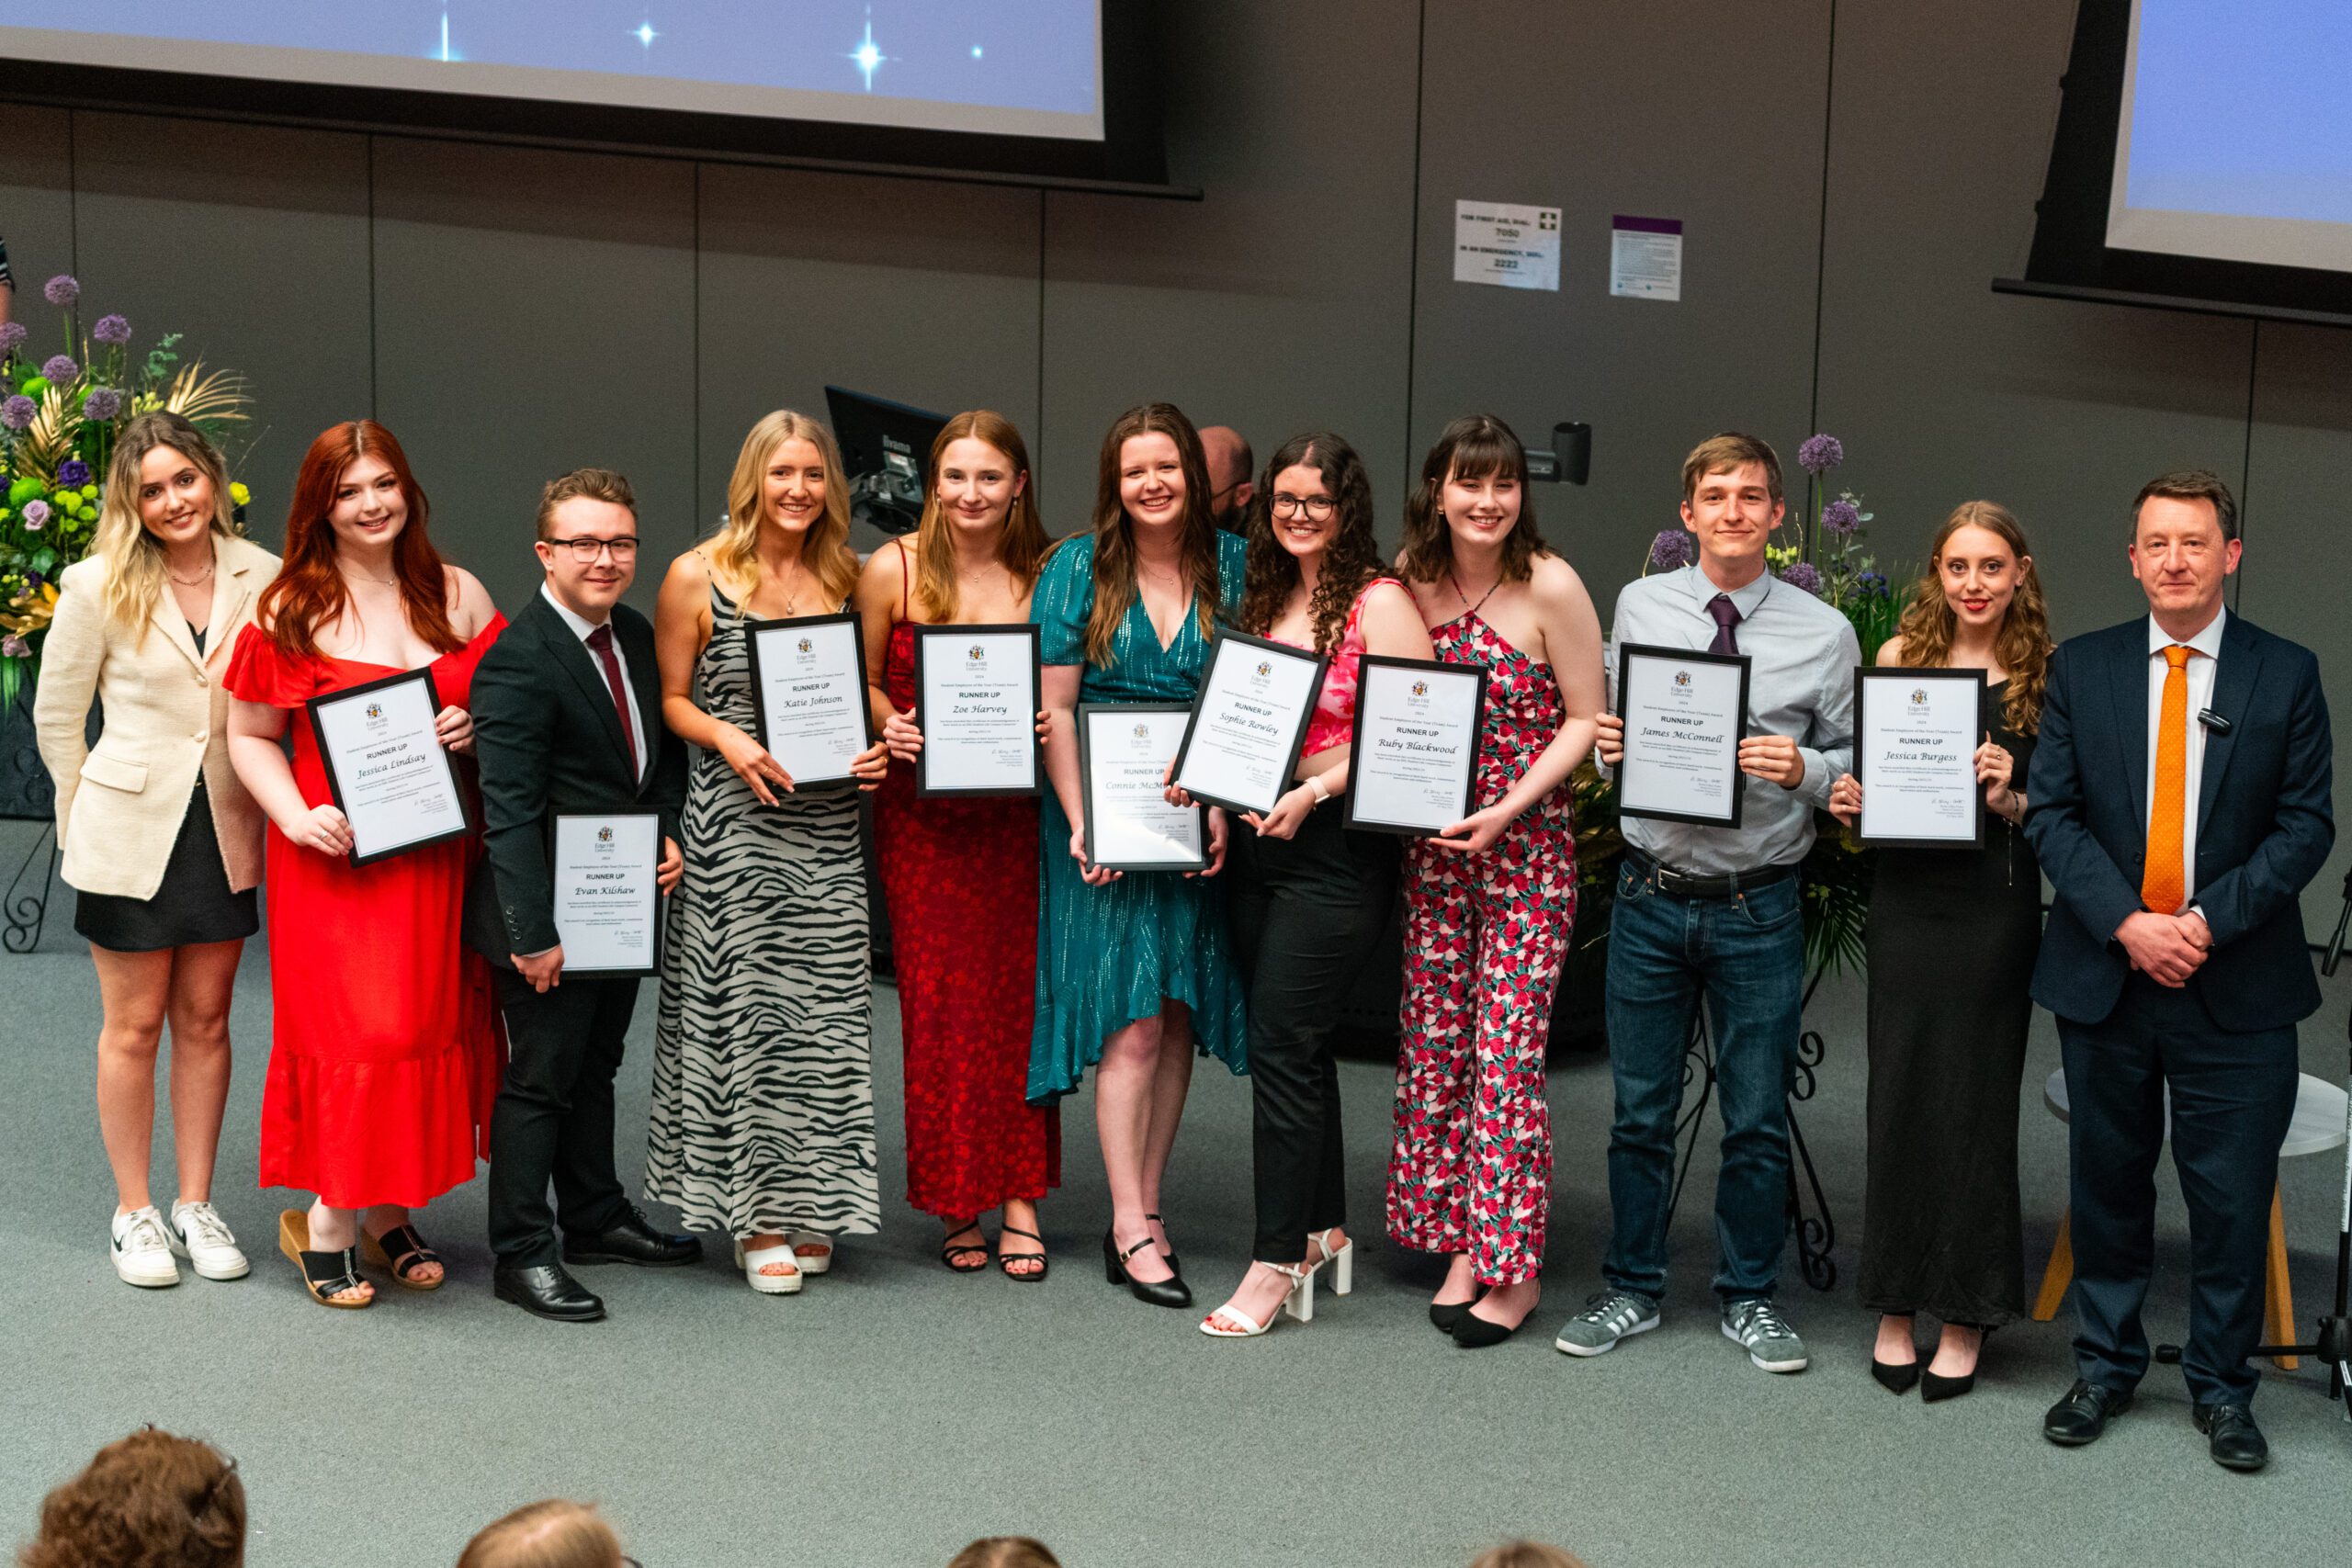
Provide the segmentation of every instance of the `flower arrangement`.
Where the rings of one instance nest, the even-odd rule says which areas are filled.
[[[99,515],[107,470],[120,427],[137,414],[163,409],[183,414],[219,441],[246,421],[247,392],[242,376],[206,369],[200,360],[181,364],[177,333],[164,335],[141,360],[131,356],[131,325],[121,314],[105,314],[82,330],[79,282],[62,274],[50,279],[41,293],[61,317],[62,350],[40,358],[24,322],[0,323],[0,712],[7,709],[37,670],[40,642],[54,613],[59,575],[89,551]],[[250,495],[238,482],[230,488],[240,514]]]

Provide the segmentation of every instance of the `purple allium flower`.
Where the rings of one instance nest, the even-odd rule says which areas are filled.
[[[26,502],[21,511],[20,515],[26,528],[30,531],[39,531],[43,528],[51,516],[51,510],[45,501],[35,499]]]
[[[1836,536],[1850,535],[1860,525],[1860,508],[1852,502],[1842,498],[1826,503],[1821,512],[1820,524],[1824,532]]]
[[[81,287],[76,279],[69,275],[56,275],[44,285],[44,296],[50,304],[62,309],[72,305],[81,294]]]
[[[18,432],[28,429],[37,417],[38,410],[32,399],[22,394],[10,396],[0,405],[0,423]]]
[[[1649,555],[1650,566],[1662,570],[1675,570],[1688,565],[1690,559],[1690,536],[1686,530],[1677,528],[1661,530],[1655,538]]]
[[[74,360],[68,355],[61,354],[50,357],[41,367],[41,376],[52,384],[70,382],[79,375],[80,367]]]
[[[1873,595],[1882,595],[1890,592],[1890,584],[1883,575],[1874,570],[1861,572],[1857,581],[1858,586],[1867,593]]]
[[[85,400],[84,412],[87,418],[102,423],[111,422],[121,412],[123,394],[118,389],[101,387],[92,390]]]
[[[4,359],[17,350],[29,335],[28,330],[22,322],[9,321],[0,324],[0,359]]]
[[[20,635],[12,633],[0,637],[0,656],[18,658],[29,657],[31,650],[29,645]]]
[[[1823,584],[1820,573],[1813,563],[1798,560],[1783,570],[1780,574],[1782,581],[1804,592],[1817,596],[1821,592]]]
[[[90,482],[93,476],[92,470],[87,463],[78,458],[69,458],[59,465],[57,477],[61,487],[78,488]]]
[[[1806,471],[1817,476],[1841,464],[1844,457],[1842,444],[1838,438],[1825,434],[1816,434],[1801,444],[1798,454],[1798,465]]]
[[[119,314],[109,314],[99,319],[91,329],[91,335],[95,341],[110,345],[120,345],[128,343],[132,335],[130,326],[126,318]]]

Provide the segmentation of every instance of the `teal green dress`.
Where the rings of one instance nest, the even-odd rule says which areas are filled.
[[[1165,997],[1188,1005],[1197,1046],[1239,1074],[1246,1071],[1245,988],[1235,967],[1220,885],[1175,872],[1128,873],[1106,886],[1088,886],[1068,847],[1072,827],[1050,787],[1043,799],[1037,977],[1027,1099],[1045,1103],[1074,1090],[1102,1055],[1105,1037],[1127,1023],[1158,1015]],[[1171,645],[1162,649],[1138,594],[1116,633],[1109,665],[1087,664],[1082,641],[1093,598],[1094,540],[1085,536],[1066,541],[1049,558],[1032,597],[1032,618],[1042,629],[1042,660],[1046,665],[1082,665],[1081,703],[1192,702],[1205,671],[1209,645],[1190,608]],[[1220,620],[1238,609],[1243,585],[1245,545],[1238,536],[1218,534]]]

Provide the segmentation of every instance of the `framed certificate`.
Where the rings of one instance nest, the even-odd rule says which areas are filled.
[[[355,867],[462,837],[470,830],[466,801],[450,753],[440,742],[434,725],[442,706],[429,669],[417,669],[313,697],[305,705],[323,762],[334,803],[349,822],[354,844],[347,857]]]
[[[1618,713],[1624,721],[1624,751],[1617,774],[1621,815],[1728,828],[1740,826],[1744,791],[1736,753],[1745,733],[1750,679],[1749,658],[1630,643],[1618,649]]]
[[[1182,705],[1080,705],[1076,713],[1085,816],[1084,844],[1089,864],[1124,871],[1197,871],[1206,866],[1206,813],[1201,806],[1175,807],[1165,800],[1163,777],[1180,745],[1192,707]]]
[[[1182,738],[1173,781],[1197,799],[1238,812],[1269,813],[1291,785],[1329,660],[1283,642],[1221,630],[1211,648],[1207,668]]]
[[[1912,848],[1972,848],[1983,844],[1984,789],[1976,777],[1973,758],[1984,734],[1982,705],[1987,681],[1982,670],[1887,666],[1858,669],[1855,771],[1863,791],[1858,837],[1868,846]]]
[[[873,745],[860,617],[844,614],[772,620],[746,620],[759,739],[790,776],[796,789],[856,784],[851,769],[856,756]]]
[[[660,815],[645,811],[601,814],[556,814],[551,822],[549,860],[553,886],[553,913],[564,955],[564,973],[613,976],[651,976],[659,972],[662,899],[656,878],[662,850]]]
[[[1035,727],[1041,691],[1041,627],[1026,624],[916,626],[913,635],[917,719],[924,740],[915,767],[918,796],[1018,796],[1040,795],[1044,783],[1042,751]]]
[[[1487,672],[1485,667],[1365,655],[1360,660],[1348,785],[1343,803],[1343,827],[1417,837],[1432,836],[1471,814]]]

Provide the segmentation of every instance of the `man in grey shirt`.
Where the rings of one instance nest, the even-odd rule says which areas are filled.
[[[1684,462],[1682,519],[1697,541],[1696,565],[1629,583],[1616,604],[1611,648],[1635,643],[1744,655],[1751,662],[1747,737],[1739,743],[1743,824],[1736,829],[1624,818],[1625,859],[1616,883],[1606,987],[1616,1111],[1608,1157],[1613,1234],[1603,1269],[1606,1289],[1563,1328],[1555,1346],[1571,1356],[1594,1356],[1656,1325],[1666,1283],[1667,1224],[1686,1045],[1702,997],[1712,1023],[1723,1136],[1715,1201],[1722,1328],[1765,1371],[1795,1372],[1808,1364],[1804,1345],[1771,1301],[1785,1235],[1789,1157],[1784,1101],[1800,1031],[1804,957],[1798,868],[1815,839],[1812,814],[1851,762],[1857,636],[1839,611],[1767,571],[1765,547],[1785,511],[1780,461],[1766,442],[1735,433],[1706,440]],[[1613,769],[1624,754],[1623,716],[1600,716],[1600,761]]]

